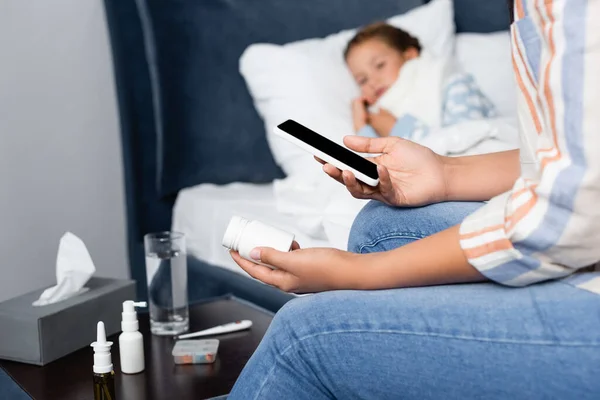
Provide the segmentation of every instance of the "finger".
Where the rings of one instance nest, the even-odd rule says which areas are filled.
[[[326,161],[325,161],[321,159],[316,156],[314,156],[314,159],[318,162],[322,164],[326,164]]]
[[[296,250],[300,250],[301,248],[298,242],[297,241],[293,241],[291,248],[292,251]]]
[[[342,171],[335,167],[330,164],[325,164],[323,167],[323,171],[329,175],[331,177],[339,182],[343,184],[342,173]]]
[[[370,138],[354,135],[349,136],[344,136],[344,144],[349,148],[355,151],[363,153],[384,153],[392,147],[400,139],[396,137]]]
[[[276,268],[281,271],[289,271],[291,274],[295,267],[293,261],[295,257],[294,253],[290,252],[283,252],[267,247],[259,247],[253,250],[253,252],[256,250],[259,258],[257,261],[262,263],[270,265]]]
[[[378,165],[377,170],[379,177],[379,183],[378,187],[381,194],[383,198],[385,198],[389,202],[394,196],[394,190],[389,173],[386,167],[382,165]]]
[[[240,256],[238,252],[234,251],[230,251],[230,254],[234,261],[244,270],[249,273],[253,277],[261,280],[266,283],[265,279],[268,280],[269,271],[272,271],[272,269],[267,267],[245,259]]]
[[[353,197],[361,199],[367,198],[367,194],[364,187],[355,177],[350,171],[344,171],[342,175],[343,177],[343,182],[346,187]]]
[[[380,107],[379,112],[380,115],[393,116],[390,111],[386,110],[388,109],[381,108]]]
[[[274,270],[266,266],[249,261],[241,257],[238,252],[230,251],[231,256],[240,267],[252,277],[272,286],[280,287],[285,277],[284,275],[289,273],[281,270]]]

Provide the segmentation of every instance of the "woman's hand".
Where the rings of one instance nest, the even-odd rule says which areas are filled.
[[[392,129],[396,123],[396,118],[388,111],[384,109],[380,108],[377,113],[367,113],[367,123],[370,124],[380,137],[387,137],[391,134]]]
[[[257,261],[276,267],[276,270],[241,258],[237,252],[231,251],[231,256],[238,265],[251,276],[265,283],[276,287],[286,292],[301,293],[317,292],[329,290],[350,289],[361,289],[361,284],[367,263],[363,263],[365,257],[369,257],[371,255],[360,255],[329,248],[318,248],[300,249],[298,244],[294,242],[293,251],[287,252],[280,252],[271,248],[258,248],[254,250]]]
[[[443,201],[447,198],[447,187],[444,158],[428,148],[407,140],[395,137],[379,138],[370,138],[355,136],[345,136],[344,141],[345,145],[352,150],[363,153],[383,153],[377,157],[369,158],[372,162],[376,163],[380,182],[377,187],[372,187],[356,180],[355,176],[349,171],[342,171],[331,165],[317,159],[324,164],[323,170],[333,178],[344,184],[353,196],[360,199],[374,199],[395,206],[420,206]]]
[[[353,124],[355,132],[357,132],[364,127],[367,123],[367,117],[368,113],[366,107],[366,102],[364,97],[360,96],[353,100],[351,105],[352,111]]]

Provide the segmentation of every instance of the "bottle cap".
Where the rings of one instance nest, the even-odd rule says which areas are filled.
[[[123,332],[130,332],[139,330],[139,324],[135,307],[146,307],[148,303],[144,302],[136,302],[129,300],[123,302],[123,307],[121,327]]]
[[[232,217],[228,225],[222,240],[222,245],[227,248],[233,250],[237,251],[237,242],[240,235],[241,229],[248,223],[247,219],[237,216],[232,216]]]
[[[110,373],[113,369],[113,367],[110,349],[113,343],[106,340],[106,335],[104,323],[100,320],[97,325],[97,340],[90,345],[94,348],[94,362],[93,369],[94,373],[102,374],[103,373]]]

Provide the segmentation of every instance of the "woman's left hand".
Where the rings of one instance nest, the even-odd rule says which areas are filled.
[[[329,248],[318,248],[300,249],[298,244],[294,241],[293,251],[287,252],[281,252],[271,248],[258,248],[254,250],[255,254],[261,262],[276,267],[273,269],[244,259],[236,252],[231,250],[231,256],[238,265],[251,276],[265,283],[276,287],[286,292],[301,293],[315,292],[344,289],[360,289],[366,273],[362,258],[366,256]]]
[[[368,113],[367,118],[367,122],[370,124],[380,137],[385,137],[389,136],[393,128],[396,123],[396,119],[390,112],[386,110],[381,108],[377,113]]]

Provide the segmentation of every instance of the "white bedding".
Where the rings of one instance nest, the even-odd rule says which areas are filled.
[[[302,247],[330,247],[345,249],[353,220],[367,201],[352,198],[344,187],[330,178],[325,173],[292,176],[269,184],[259,184],[235,183],[222,186],[203,184],[180,191],[174,208],[172,229],[185,233],[188,252],[196,257],[213,265],[225,267],[241,274],[245,274],[231,259],[226,249],[222,247],[221,240],[231,216],[236,215],[262,221],[293,233]],[[424,143],[441,154],[457,155],[474,154],[504,150],[515,147],[517,138],[514,122],[509,119],[471,121],[432,132],[427,138],[429,143]],[[311,157],[307,152],[306,157]]]
[[[244,271],[239,268],[231,259],[226,249],[220,244],[227,225],[232,215],[238,215],[249,218],[260,220],[296,234],[296,240],[304,247],[331,246],[328,241],[311,238],[296,229],[296,217],[277,212],[272,184],[261,185],[240,183],[235,183],[221,186],[209,184],[203,184],[180,191],[174,207],[172,229],[185,233],[188,253],[201,260],[216,266],[220,266],[245,275]]]
[[[238,183],[222,186],[205,184],[183,190],[179,194],[174,209],[172,229],[186,233],[189,254],[213,265],[220,266],[245,274],[231,259],[226,249],[222,247],[221,240],[229,220],[233,214],[263,221],[294,233],[301,247],[326,246],[345,250],[351,225],[356,215],[367,202],[352,198],[344,187],[326,176],[309,154],[300,152],[303,167],[287,178],[270,184],[260,185]],[[467,72],[472,73],[481,84],[483,91],[501,110],[499,118],[476,121],[467,121],[450,127],[433,129],[427,136],[417,141],[440,154],[453,156],[500,151],[518,147],[518,136],[516,126],[516,114],[512,105],[515,91],[508,49],[510,45],[509,35],[505,31],[497,34],[459,34],[456,39],[456,56],[459,63]],[[279,121],[289,117],[289,112],[279,108],[280,115],[275,119]],[[314,112],[313,119],[323,115]],[[346,132],[350,129],[337,129],[335,131]],[[347,113],[350,107],[344,106]],[[269,83],[268,88],[275,87]]]

